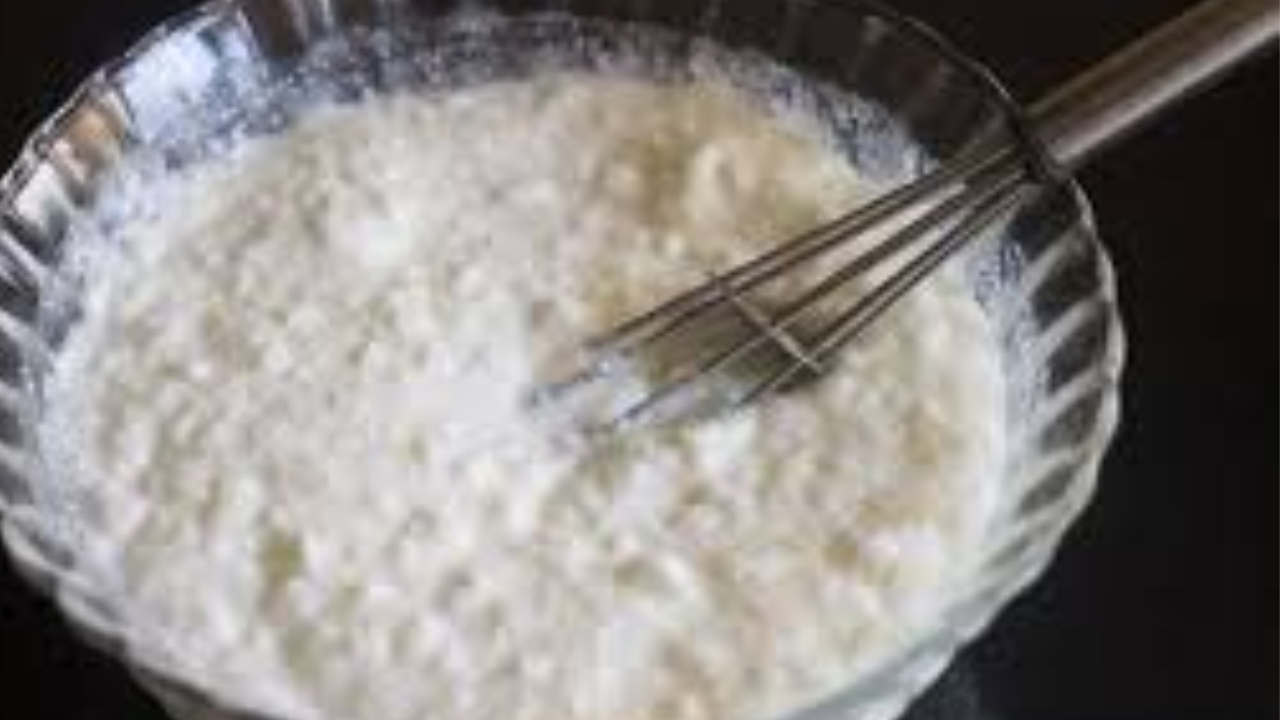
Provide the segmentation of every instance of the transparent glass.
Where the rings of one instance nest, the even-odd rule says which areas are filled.
[[[246,134],[273,132],[318,95],[341,102],[370,92],[458,79],[448,68],[466,67],[469,81],[518,74],[552,50],[561,63],[591,67],[615,42],[609,31],[571,18],[647,23],[671,30],[651,51],[675,67],[705,39],[735,51],[755,51],[867,101],[867,111],[838,118],[842,145],[858,168],[883,178],[908,178],[925,170],[920,156],[884,139],[896,134],[918,144],[931,161],[941,163],[1009,128],[1016,111],[990,76],[924,27],[877,4],[852,1],[763,0],[731,3],[714,0],[494,0],[485,7],[465,3],[467,22],[457,22],[459,3],[436,0],[231,0],[214,2],[166,24],[87,81],[73,99],[40,129],[0,185],[0,499],[4,542],[18,568],[52,597],[84,637],[122,660],[182,720],[278,720],[239,707],[235,697],[214,696],[197,677],[182,676],[128,624],[108,584],[78,561],[77,490],[45,471],[34,429],[42,409],[41,380],[75,316],[76,283],[59,264],[75,240],[74,227],[124,160],[141,153],[174,164],[193,162]],[[980,565],[930,631],[893,660],[789,720],[882,720],[896,716],[999,611],[1046,567],[1065,533],[1091,497],[1102,456],[1116,424],[1123,343],[1110,264],[1097,240],[1088,204],[1070,180],[1035,188],[966,259],[973,287],[1000,333],[1011,400],[1008,505],[991,533]]]

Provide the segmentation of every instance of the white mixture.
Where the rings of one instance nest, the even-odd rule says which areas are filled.
[[[94,528],[138,618],[216,688],[298,718],[336,720],[749,720],[792,709],[846,683],[927,623],[977,547],[995,506],[1002,460],[1002,384],[994,338],[959,277],[941,276],[914,295],[815,392],[795,394],[719,421],[640,434],[615,448],[568,450],[527,415],[529,391],[569,370],[579,341],[777,240],[846,209],[871,191],[813,129],[712,82],[662,86],[637,80],[554,74],[537,79],[317,111],[282,136],[253,142],[168,184],[168,210],[119,227],[131,251],[100,262],[86,312],[55,376],[50,423],[72,471],[94,483]]]

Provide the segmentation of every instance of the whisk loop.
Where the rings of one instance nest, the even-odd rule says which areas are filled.
[[[607,381],[614,392],[592,391],[608,400],[594,403],[583,424],[593,430],[613,431],[681,418],[725,412],[824,375],[838,351],[873,325],[895,302],[1015,204],[1027,184],[1027,162],[1009,146],[998,151],[975,153],[971,160],[937,168],[919,180],[902,185],[854,211],[792,239],[677,296],[589,343],[582,371],[544,392],[544,397],[559,400]],[[858,240],[871,237],[883,238],[836,267],[791,298],[769,303],[754,298],[753,291],[801,272]],[[839,292],[892,265],[892,271],[852,301],[831,310],[823,304]]]

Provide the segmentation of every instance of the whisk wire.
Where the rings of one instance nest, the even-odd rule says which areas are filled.
[[[995,186],[987,196],[978,201],[967,216],[867,295],[820,330],[808,355],[821,367],[828,365],[830,357],[869,328],[907,292],[980,233],[986,227],[1016,203],[1025,188],[1017,175],[1011,175]],[[808,366],[791,363],[783,366],[747,391],[732,404],[733,409],[754,402],[763,396],[787,388],[803,374],[811,374]]]
[[[812,232],[799,237],[680,296],[615,331],[611,353],[624,357],[675,332],[722,303],[729,305],[744,322],[747,332],[702,357],[696,357],[657,380],[646,395],[625,408],[610,424],[620,426],[641,423],[700,379],[752,359],[766,348],[781,356],[777,369],[768,368],[762,381],[749,383],[725,404],[732,409],[793,383],[801,377],[822,376],[832,354],[866,329],[905,293],[960,248],[1015,199],[1015,191],[1027,174],[1026,163],[1013,152],[983,152],[975,162],[961,162],[938,170]],[[777,311],[767,312],[746,295],[751,290],[876,229],[900,221],[923,202],[933,206],[843,264]],[[905,260],[895,272],[808,337],[802,339],[795,329],[830,296],[871,271],[894,260],[930,237],[934,238],[918,254]]]
[[[676,330],[712,306],[727,300],[730,295],[744,293],[768,282],[804,263],[845,245],[851,237],[858,237],[912,208],[935,199],[951,188],[1008,160],[1012,153],[1007,147],[1003,152],[975,153],[973,161],[953,163],[933,169],[917,180],[902,184],[854,211],[800,235],[759,256],[720,274],[710,282],[687,291],[618,326],[608,333],[592,340],[588,344],[594,351],[624,354],[643,344],[656,341]]]

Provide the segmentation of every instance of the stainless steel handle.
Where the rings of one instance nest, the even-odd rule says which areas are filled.
[[[1052,156],[1070,169],[1081,166],[1106,147],[1124,137],[1171,104],[1216,78],[1219,74],[1280,37],[1280,4],[1275,0],[1207,0],[1071,79],[1030,108],[1036,133]]]

